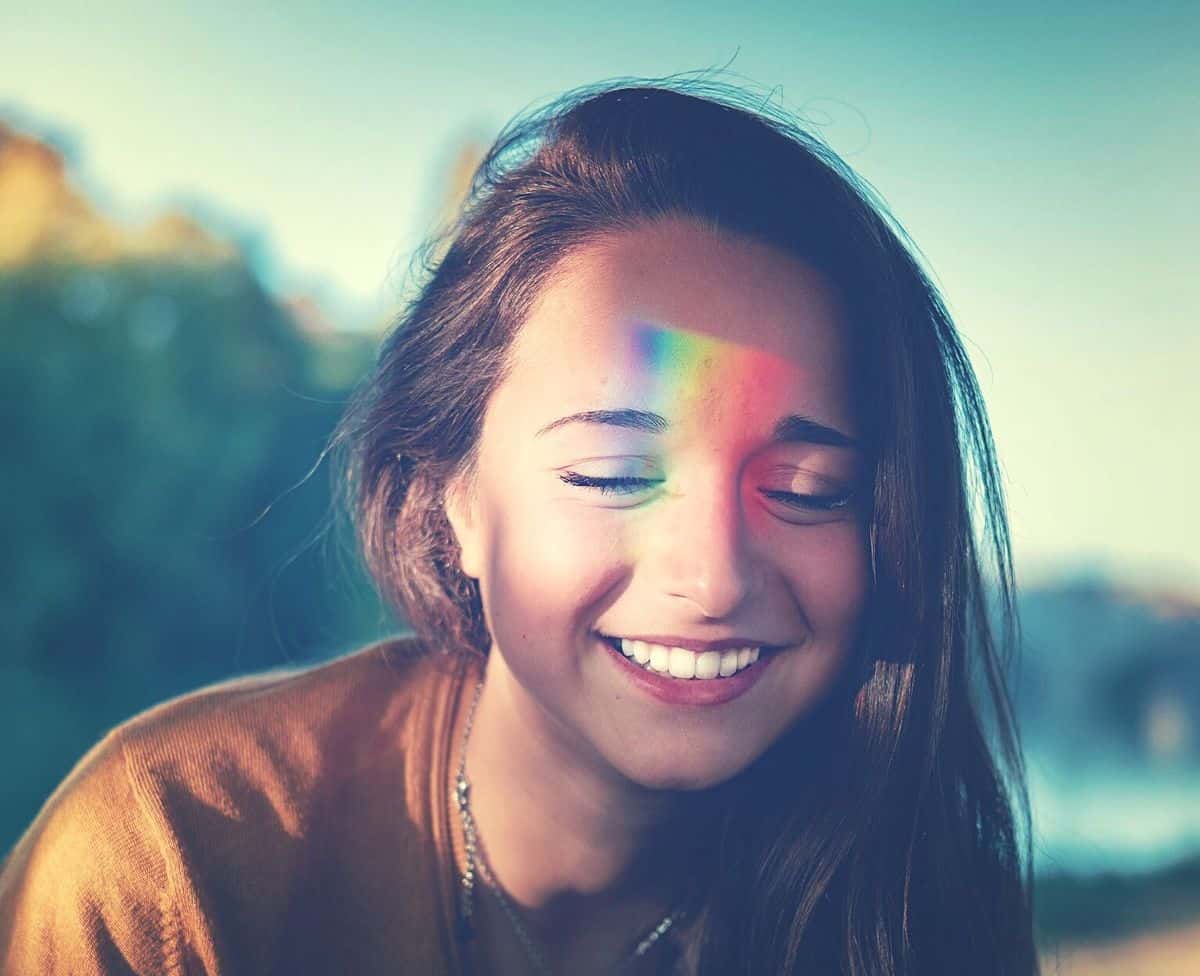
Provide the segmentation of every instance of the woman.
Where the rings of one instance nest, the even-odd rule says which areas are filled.
[[[882,208],[832,153],[779,114],[744,107],[729,89],[629,85],[576,92],[504,132],[479,169],[471,199],[420,293],[401,317],[338,433],[365,557],[383,593],[407,616],[416,634],[309,670],[239,680],[161,706],[110,733],[52,797],[0,875],[0,942],[12,971],[130,972],[1035,973],[1026,873],[1007,788],[990,753],[974,697],[983,691],[1018,800],[1022,773],[998,666],[971,509],[978,502],[1003,619],[1011,619],[1011,574],[1003,507],[986,419],[970,366],[939,297]]]

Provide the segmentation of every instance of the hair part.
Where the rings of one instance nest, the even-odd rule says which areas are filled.
[[[698,949],[702,973],[1036,973],[1029,892],[1028,809],[1019,747],[1001,668],[1015,632],[1012,567],[1002,491],[982,396],[952,321],[907,238],[876,196],[828,147],[770,102],[750,107],[748,93],[719,83],[659,82],[589,85],[508,124],[480,164],[467,202],[420,290],[401,313],[334,437],[345,458],[341,490],[353,514],[364,559],[381,592],[431,650],[484,655],[490,644],[477,582],[463,575],[444,506],[447,491],[471,485],[485,407],[504,376],[512,343],[533,302],[565,257],[598,238],[662,218],[683,217],[720,232],[749,236],[800,258],[828,276],[847,304],[853,391],[874,476],[867,522],[874,585],[855,659],[826,699],[750,769],[718,790],[729,802],[712,869],[721,881],[704,892]],[[993,563],[1001,632],[989,616],[983,554]],[[988,707],[1002,767],[995,760],[981,719]],[[740,830],[737,810],[751,811],[763,831]]]

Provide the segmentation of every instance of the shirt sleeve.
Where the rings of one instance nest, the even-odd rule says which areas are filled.
[[[137,794],[127,766],[120,728],[96,743],[58,787],[0,867],[0,971],[8,976],[181,974],[177,919],[160,842]]]

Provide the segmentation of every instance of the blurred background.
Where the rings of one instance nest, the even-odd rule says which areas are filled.
[[[1013,685],[1030,768],[1039,931],[1048,973],[1200,973],[1200,520],[1196,515],[1200,278],[1194,270],[1199,225],[1200,8],[1189,3],[1005,5],[1003,14],[951,4],[605,3],[561,8],[404,4],[172,5],[126,2],[104,8],[46,0],[0,16],[0,336],[4,559],[0,564],[0,739],[4,744],[0,853],[6,852],[74,762],[110,727],[153,703],[232,674],[332,657],[395,629],[365,584],[346,537],[329,531],[331,471],[321,452],[351,388],[364,374],[390,318],[411,288],[409,256],[454,211],[480,152],[513,113],[585,82],[712,69],[797,113],[878,189],[921,249],[965,336],[990,408],[1011,514],[1025,638]]]

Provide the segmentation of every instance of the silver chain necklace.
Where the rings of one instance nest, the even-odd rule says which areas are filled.
[[[458,938],[465,943],[475,937],[474,894],[477,876],[486,884],[506,915],[513,930],[535,970],[541,976],[554,976],[542,949],[520,918],[518,912],[492,870],[481,842],[469,802],[470,784],[465,772],[467,747],[483,683],[481,679],[477,684],[469,709],[463,736],[455,786],[455,798],[463,833],[466,864],[460,876]],[[682,917],[682,911],[671,911],[647,932],[632,951],[619,965],[624,969],[646,954]]]

